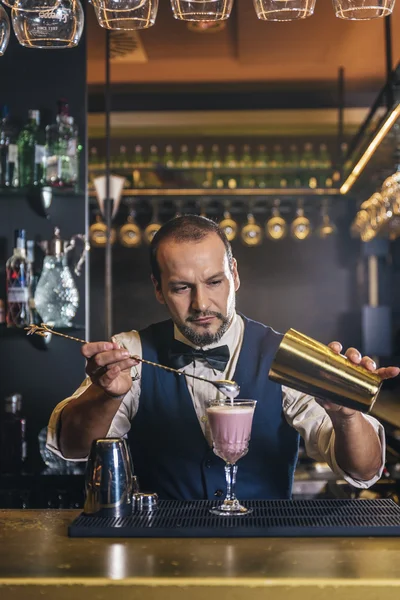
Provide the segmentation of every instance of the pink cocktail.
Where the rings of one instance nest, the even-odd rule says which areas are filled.
[[[211,513],[219,515],[239,515],[248,513],[249,509],[242,506],[237,499],[234,491],[236,479],[237,467],[236,462],[248,452],[248,445],[250,438],[252,423],[256,401],[252,400],[214,400],[208,402],[207,413],[209,423],[213,441],[213,452],[226,462],[225,469],[227,484],[227,492],[226,497],[222,505],[212,508]]]

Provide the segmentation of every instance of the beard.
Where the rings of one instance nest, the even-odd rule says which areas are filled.
[[[193,344],[200,347],[207,346],[218,342],[227,331],[231,323],[233,316],[233,309],[229,315],[225,316],[221,313],[213,311],[199,311],[189,316],[185,321],[185,323],[176,323],[177,326],[180,332]],[[218,329],[214,334],[206,330],[202,333],[195,330],[190,326],[191,322],[197,319],[206,317],[209,316],[213,316],[219,319],[221,323]]]

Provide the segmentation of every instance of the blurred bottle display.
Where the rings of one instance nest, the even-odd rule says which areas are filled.
[[[214,169],[220,168],[222,166],[222,162],[220,152],[220,148],[218,144],[213,144],[211,148],[211,152],[209,158],[209,166]]]
[[[18,155],[17,136],[15,128],[10,119],[8,106],[4,106],[2,110],[2,117],[0,121],[0,188],[9,188],[18,187]]]
[[[44,164],[45,168],[44,179],[45,184],[50,186],[59,188],[64,187],[73,187],[77,184],[78,178],[79,153],[78,130],[73,118],[69,114],[69,107],[66,100],[59,100],[58,105],[58,113],[56,117],[56,123],[46,126],[46,140]]]
[[[180,148],[180,153],[177,159],[176,166],[179,168],[189,168],[190,164],[190,159],[188,150],[188,146],[186,144],[182,144]]]
[[[126,145],[121,145],[119,148],[119,152],[116,156],[113,162],[115,167],[118,168],[124,169],[129,168],[130,164],[128,158]]]
[[[29,324],[29,310],[28,269],[26,257],[26,249],[25,244],[26,238],[26,234],[25,230],[15,230],[15,241],[13,255],[6,261],[6,283],[7,303],[6,322],[8,327],[23,327]]]
[[[237,167],[238,163],[236,153],[236,149],[234,145],[230,143],[227,147],[227,149],[225,157],[224,166],[232,169]]]
[[[269,156],[268,156],[266,147],[264,144],[260,144],[257,149],[257,153],[255,161],[255,166],[258,168],[264,168],[268,167],[269,163]]]
[[[26,457],[26,421],[22,414],[22,398],[20,394],[14,394],[5,398],[0,419],[0,472],[3,474],[16,474],[21,473]]]
[[[17,142],[18,150],[18,157],[19,187],[40,186],[43,182],[43,171],[45,150],[43,133],[40,129],[40,110],[29,110],[28,115],[28,121],[19,134]]]
[[[140,168],[145,166],[145,163],[143,153],[143,149],[141,145],[135,145],[134,153],[133,158],[133,166],[136,168]]]
[[[198,168],[205,168],[207,165],[206,157],[204,151],[204,147],[201,143],[196,146],[195,152],[192,163],[192,166]]]

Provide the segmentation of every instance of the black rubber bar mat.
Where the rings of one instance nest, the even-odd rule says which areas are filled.
[[[137,537],[141,538],[160,537],[272,537],[393,536],[400,536],[400,507],[391,500],[382,499],[374,500],[341,500],[264,500],[243,501],[244,505],[253,509],[251,514],[234,517],[218,517],[209,513],[209,509],[219,503],[212,501],[160,501],[156,510],[151,513],[140,512],[124,518],[102,517],[79,515],[68,528],[69,537]]]

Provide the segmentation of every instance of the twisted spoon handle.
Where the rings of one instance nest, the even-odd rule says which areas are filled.
[[[85,340],[54,331],[51,327],[46,325],[43,322],[40,326],[32,324],[28,327],[23,328],[28,331],[27,335],[33,335],[35,334],[44,337],[48,334],[58,335],[58,336],[75,341],[79,343],[85,344],[87,342]],[[130,355],[130,358],[134,359],[140,362],[144,363],[164,369],[168,371],[176,373],[179,375],[183,375],[184,373],[176,369],[147,360],[139,357],[135,355]],[[187,375],[193,378],[206,382],[215,383],[202,377],[189,374]]]

